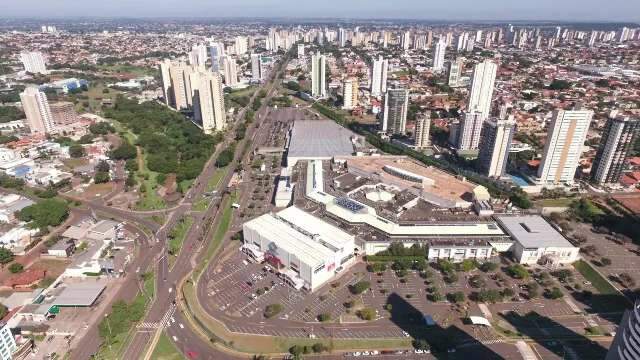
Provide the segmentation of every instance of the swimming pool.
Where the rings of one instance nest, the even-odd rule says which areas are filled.
[[[522,187],[523,186],[527,186],[531,185],[527,182],[527,180],[520,176],[516,175],[509,174],[509,175],[512,179],[513,182],[517,185]]]

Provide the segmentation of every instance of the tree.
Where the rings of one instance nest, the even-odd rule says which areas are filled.
[[[55,199],[46,199],[24,208],[20,211],[17,214],[18,219],[22,221],[29,222],[29,226],[43,230],[47,229],[50,226],[55,226],[59,225],[67,218],[69,210],[68,206],[65,202]]]
[[[312,345],[312,349],[314,353],[319,353],[324,352],[329,350],[329,348],[325,345],[322,343],[315,343]]]
[[[115,133],[115,129],[110,123],[106,122],[99,122],[89,126],[89,130],[92,134],[99,135],[105,135],[111,133]]]
[[[526,268],[520,264],[515,264],[507,268],[507,273],[512,277],[518,279],[526,279],[530,276]]]
[[[357,314],[361,319],[369,321],[375,319],[376,315],[376,310],[372,308],[363,308],[357,312]]]
[[[465,296],[464,292],[460,291],[458,291],[456,292],[447,294],[447,299],[451,302],[455,303],[459,303],[464,302],[466,297]]]
[[[24,270],[24,266],[22,264],[15,262],[17,263],[12,263],[9,267],[9,271],[13,274],[19,273],[23,271]]]
[[[430,300],[434,302],[440,302],[444,300],[444,299],[441,293],[436,289],[429,295]]]
[[[568,89],[572,86],[571,85],[568,81],[564,80],[554,79],[548,88],[551,90],[564,90]]]
[[[330,320],[331,320],[331,315],[328,313],[322,313],[317,316],[318,321],[322,322],[326,322]]]
[[[366,291],[370,288],[370,282],[362,280],[354,284],[349,287],[350,292],[355,295],[358,295]]]
[[[84,149],[82,145],[78,144],[74,144],[69,147],[69,155],[73,158],[80,158],[85,156],[86,154]]]
[[[0,264],[5,265],[11,262],[14,258],[14,254],[8,249],[3,246],[4,247],[0,247]]]
[[[480,275],[474,275],[469,278],[469,283],[472,287],[477,288],[481,288],[486,286],[486,282],[482,276]]]
[[[608,266],[612,264],[612,263],[611,259],[604,257],[600,259],[600,261],[603,266]]]
[[[509,199],[516,207],[523,209],[528,209],[532,207],[533,205],[527,194],[521,191],[518,191],[511,195]]]
[[[563,297],[564,295],[561,290],[557,287],[553,287],[547,294],[550,299],[558,299]]]
[[[498,302],[502,300],[502,296],[500,292],[498,290],[492,289],[484,289],[480,291],[479,291],[477,295],[477,300],[480,302],[485,302],[494,303]]]
[[[413,340],[412,344],[415,349],[420,350],[426,351],[430,350],[430,346],[428,342],[424,339],[417,339]]]
[[[271,318],[275,316],[281,312],[284,308],[285,307],[281,304],[276,303],[274,304],[266,305],[264,313],[265,318]]]
[[[513,290],[510,288],[506,288],[502,290],[501,294],[503,298],[512,298],[515,294],[514,290]]]
[[[488,261],[483,263],[480,266],[480,270],[484,272],[492,272],[498,269],[498,264],[491,262]]]
[[[110,158],[117,160],[124,160],[135,159],[137,156],[137,152],[136,147],[132,145],[125,141],[119,146],[110,153]]]
[[[110,181],[111,179],[109,173],[110,172],[105,172],[99,171],[95,173],[94,178],[94,182],[97,184],[106,183]]]
[[[470,259],[466,259],[459,263],[458,265],[458,269],[461,271],[467,272],[471,271],[477,267],[477,262],[474,260]]]
[[[215,163],[216,167],[221,168],[226,166],[232,162],[230,161],[233,161],[234,154],[234,150],[232,149],[227,148],[220,153]]]
[[[444,281],[448,284],[450,284],[457,283],[459,279],[458,275],[454,272],[449,272],[451,273],[447,273],[443,278]]]

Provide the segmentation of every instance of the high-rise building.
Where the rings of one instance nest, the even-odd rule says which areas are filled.
[[[446,45],[445,41],[441,37],[436,44],[434,48],[433,59],[433,63],[432,70],[435,72],[439,72],[444,70],[444,61],[445,57]]]
[[[20,95],[23,110],[26,116],[27,123],[32,133],[41,134],[54,133],[54,125],[50,107],[45,93],[34,87],[28,87]]]
[[[54,125],[59,126],[63,126],[72,125],[76,122],[78,118],[75,109],[75,105],[71,102],[57,102],[55,103],[51,103],[50,106],[51,114]]]
[[[257,82],[261,81],[263,76],[262,71],[262,67],[261,56],[258,54],[252,54],[251,57],[252,80]]]
[[[224,46],[222,43],[216,42],[211,42],[210,44],[211,70],[214,72],[220,72],[220,67],[221,59],[225,54],[224,50]]]
[[[17,349],[17,345],[15,341],[14,337],[8,324],[4,322],[0,322],[0,360],[12,360],[12,355]],[[24,347],[21,348],[24,349]]]
[[[460,124],[457,145],[457,149],[464,151],[478,149],[483,122],[482,114],[478,112],[464,112]]]
[[[347,110],[351,110],[358,106],[358,79],[354,77],[344,79],[343,86],[343,109]]]
[[[629,150],[632,148],[640,128],[640,120],[631,118],[614,113],[608,120],[603,131],[601,141],[591,171],[591,180],[600,185],[618,183],[624,169]]]
[[[372,69],[371,92],[372,96],[376,97],[380,96],[386,92],[387,82],[388,60],[381,57],[374,61]]]
[[[168,105],[171,106],[177,110],[189,108],[192,104],[191,89],[189,75],[194,69],[193,67],[181,62],[175,63],[168,62],[160,66],[168,66],[169,72],[169,82],[168,91],[169,95],[168,100],[169,101]],[[165,81],[163,77],[163,89],[165,86]],[[164,70],[162,74],[164,78]]]
[[[222,131],[226,126],[226,117],[224,103],[224,96],[222,82],[220,74],[204,70],[199,70],[191,73],[189,77],[192,91],[192,100],[194,112],[194,119],[202,128],[207,135],[215,131]]]
[[[318,52],[312,56],[312,96],[318,98],[324,98],[327,96],[326,81],[326,57]]]
[[[410,48],[411,44],[411,32],[409,31],[407,31],[403,33],[401,39],[401,45],[402,49],[406,51],[407,50]]]
[[[414,134],[414,142],[416,149],[420,150],[428,147],[430,142],[429,137],[431,120],[429,114],[420,114],[416,119]]]
[[[164,59],[159,65],[162,83],[162,86],[164,101],[166,105],[171,107],[175,107],[175,99],[173,94],[173,90],[171,82],[171,73],[170,75],[171,61],[168,59]]]
[[[339,28],[338,33],[338,38],[339,46],[341,47],[345,47],[346,45],[346,32],[344,28]]]
[[[469,100],[468,111],[473,112],[479,112],[481,115],[483,120],[489,117],[497,70],[497,64],[489,60],[485,60],[484,62],[476,64],[473,74],[471,85],[470,96]]]
[[[44,74],[47,72],[45,62],[42,53],[34,51],[35,52],[21,52],[20,55],[21,62],[22,62],[26,72],[33,73],[37,73]]]
[[[237,55],[244,55],[248,50],[248,38],[245,36],[236,36],[235,39],[235,51]]]
[[[189,54],[189,64],[195,67],[204,68],[206,63],[207,57],[207,48],[205,44],[193,45],[191,52]]]
[[[554,111],[553,118],[549,127],[547,139],[545,145],[541,164],[538,170],[538,180],[541,185],[556,185],[564,183],[571,184],[574,178],[588,130],[593,116],[593,112],[589,110],[582,110],[580,106],[573,110],[558,110]]]
[[[483,122],[480,138],[478,160],[478,167],[483,174],[490,177],[502,177],[505,173],[511,143],[515,130],[515,122],[512,118],[507,120],[497,119],[490,119]]]
[[[383,118],[382,131],[387,133],[404,135],[406,130],[406,123],[408,107],[409,93],[408,89],[388,89],[385,96],[384,111]]]
[[[299,59],[303,59],[305,55],[305,45],[303,44],[298,44],[297,54],[298,58]]]
[[[460,85],[460,80],[464,66],[464,57],[459,57],[450,63],[449,70],[448,85],[451,87],[456,87]]]
[[[640,332],[636,329],[640,328],[640,300],[637,299],[631,310],[626,310],[623,316],[612,343],[604,360],[635,360],[640,359],[640,349],[637,344],[640,344]]]
[[[224,77],[225,81],[225,85],[232,87],[238,84],[238,80],[237,65],[235,59],[230,56],[226,55],[223,58]]]

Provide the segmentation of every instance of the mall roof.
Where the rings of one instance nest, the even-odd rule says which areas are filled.
[[[522,216],[500,216],[496,217],[497,221],[512,238],[526,248],[566,247],[575,247],[545,220],[541,216],[535,215],[524,215]]]
[[[302,261],[311,266],[321,265],[327,258],[331,257],[340,249],[353,240],[352,236],[338,228],[319,219],[293,206],[274,214],[265,214],[244,224],[246,226],[260,232],[264,236],[289,253],[294,254]]]
[[[330,158],[336,156],[343,156],[350,155],[354,152],[354,148],[350,138],[354,133],[330,120],[299,120],[294,123],[291,135],[291,140],[287,156],[295,158]]]

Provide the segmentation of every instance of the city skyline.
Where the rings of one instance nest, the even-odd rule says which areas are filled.
[[[608,2],[606,9],[602,9],[602,3],[595,0],[578,1],[571,0],[558,3],[551,0],[544,0],[533,3],[514,2],[503,0],[490,0],[480,3],[469,0],[456,0],[447,3],[423,2],[412,0],[390,3],[379,0],[367,1],[355,0],[347,4],[333,0],[323,2],[307,4],[303,7],[291,0],[271,0],[265,1],[247,0],[231,3],[216,0],[205,3],[198,0],[186,0],[179,9],[169,3],[161,3],[144,0],[134,2],[117,0],[106,3],[86,3],[73,0],[63,0],[53,3],[42,0],[28,0],[18,3],[5,4],[4,17],[31,17],[44,18],[79,17],[175,17],[224,18],[229,17],[321,18],[386,19],[474,21],[507,20],[552,21],[594,21],[598,22],[625,21],[640,21],[640,3],[615,0]]]

